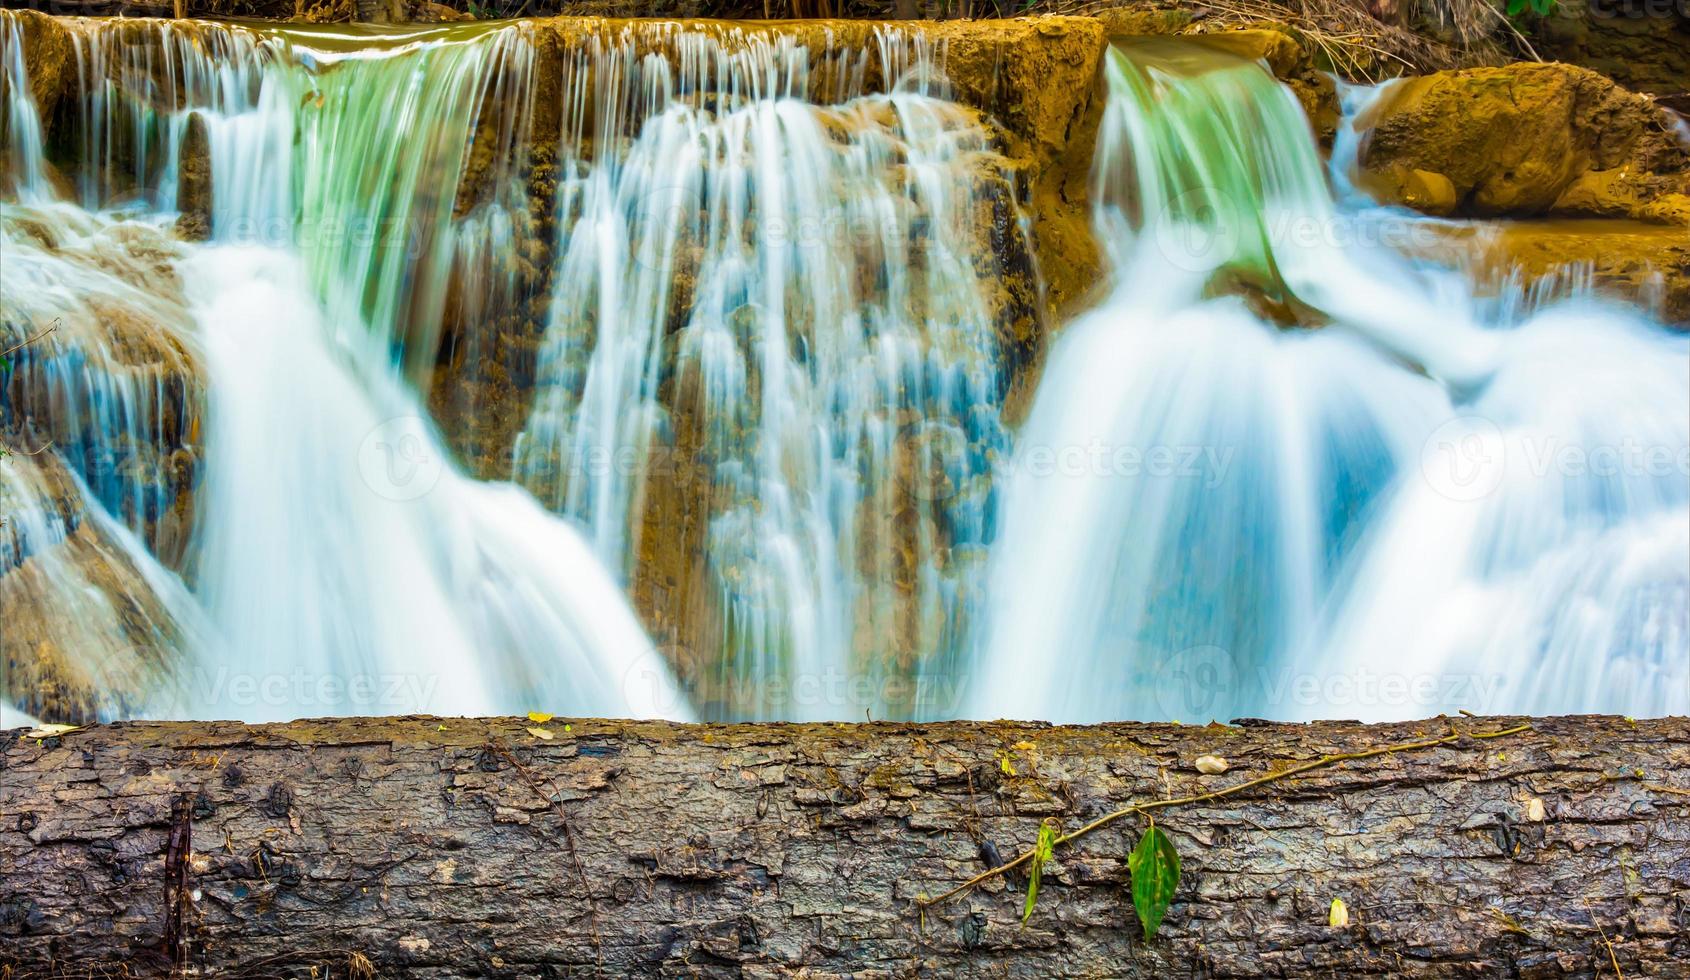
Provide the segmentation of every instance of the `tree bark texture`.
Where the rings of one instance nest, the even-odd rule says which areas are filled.
[[[1023,723],[682,725],[638,722],[400,717],[282,723],[125,723],[40,739],[0,732],[0,976],[427,977],[698,976],[1010,977],[1690,977],[1690,721],[1611,718],[1440,719],[1408,723],[1051,726]],[[1183,876],[1160,933],[1147,943],[1133,913],[1127,858],[1145,823],[1135,814],[1056,849],[1029,922],[1019,923],[1026,881],[1019,868],[931,908],[919,905],[1030,847],[1047,817],[1069,831],[1127,804],[1213,792],[1329,755],[1529,723],[1531,730],[1348,761],[1209,801],[1155,811],[1182,858]],[[1229,771],[1206,776],[1193,765],[1205,753],[1225,758]],[[1332,899],[1346,903],[1348,925],[1331,925]]]

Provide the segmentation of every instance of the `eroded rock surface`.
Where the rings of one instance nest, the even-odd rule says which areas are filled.
[[[1542,284],[1552,292],[1567,287],[1592,287],[1600,295],[1642,307],[1676,329],[1690,330],[1690,238],[1682,228],[1623,221],[1579,220],[1506,222],[1493,225],[1452,225],[1441,229],[1437,240],[1415,250],[1421,256],[1467,271],[1483,292]]]
[[[1627,218],[1690,225],[1690,158],[1666,113],[1649,98],[1627,91],[1595,72],[1560,64],[1517,64],[1441,73],[1398,81],[1358,123],[1367,130],[1359,156],[1365,184],[1383,199],[1403,202],[1433,174],[1449,179],[1456,200],[1446,211],[1476,217],[1556,215]]]
[[[1628,88],[1670,100],[1680,111],[1690,111],[1690,7],[1682,0],[1558,0],[1549,15],[1533,22],[1527,29],[1534,48],[1545,58],[1576,64],[1607,75]]]

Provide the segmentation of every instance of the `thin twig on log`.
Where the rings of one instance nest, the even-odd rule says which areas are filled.
[[[1329,754],[1307,763],[1212,792],[1173,799],[1158,800],[1124,807],[1095,820],[1073,832],[1057,837],[1053,846],[1064,845],[1129,815],[1209,801],[1334,765],[1338,763],[1437,747],[1468,737],[1479,739],[1501,738],[1532,730],[1529,723],[1510,728],[1489,732],[1467,733],[1455,730],[1449,735],[1437,739],[1395,744],[1357,752]],[[943,902],[1031,860],[1036,850],[1029,849],[1013,860],[975,876],[962,884],[935,898],[916,901],[917,906],[926,908]]]
[[[0,352],[0,357],[6,357],[40,340],[58,329],[61,323],[61,318],[55,318],[48,326],[36,334],[5,350]]]
[[[488,744],[495,752],[512,765],[532,791],[552,807],[560,821],[569,857],[578,877],[584,899],[587,903],[589,922],[592,928],[596,956],[602,964],[602,943],[596,911],[596,904],[589,888],[583,865],[580,859],[571,827],[561,801],[561,793],[552,785],[549,793],[539,779],[509,751],[507,747],[497,738],[491,738]]]

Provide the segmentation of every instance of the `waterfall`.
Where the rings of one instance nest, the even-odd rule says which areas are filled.
[[[674,646],[709,653],[694,686],[728,716],[850,719],[917,712],[916,702],[943,699],[943,683],[914,692],[957,664],[978,591],[991,458],[1008,444],[1000,416],[1005,387],[991,308],[993,263],[972,223],[981,198],[978,170],[993,166],[985,130],[944,96],[939,53],[883,30],[877,50],[812,49],[753,33],[688,31],[663,37],[677,57],[642,55],[632,32],[584,48],[566,63],[556,284],[538,361],[539,391],[516,445],[517,476],[555,507],[584,521],[603,560],[630,576],[667,571],[677,607],[690,589],[707,592]],[[680,559],[666,559],[664,536],[689,535]],[[871,70],[892,82],[888,94],[862,93]],[[911,493],[913,478],[934,492]]]
[[[1152,43],[1111,52],[1109,108],[1095,163],[1097,223],[1117,268],[1113,297],[1069,327],[1056,344],[1005,483],[1002,539],[994,551],[971,714],[1090,721],[1127,717],[1204,721],[1235,716],[1403,718],[1447,711],[1684,713],[1690,706],[1685,552],[1690,545],[1690,393],[1685,340],[1585,296],[1542,309],[1482,303],[1456,281],[1377,247],[1383,222],[1409,218],[1335,209],[1312,140],[1291,96],[1254,63]],[[1262,321],[1239,297],[1205,298],[1238,284],[1273,303],[1294,303],[1327,326],[1288,333]]]
[[[515,487],[480,483],[457,470],[423,404],[409,351],[432,359],[457,243],[477,238],[452,229],[455,195],[483,115],[526,111],[517,99],[483,104],[493,76],[529,62],[529,41],[517,28],[442,39],[424,33],[392,45],[346,52],[312,37],[231,27],[113,24],[74,34],[79,78],[75,203],[5,204],[7,347],[52,324],[12,370],[6,413],[16,431],[83,438],[49,443],[70,472],[53,493],[7,482],[8,502],[19,507],[9,560],[72,595],[77,575],[114,574],[159,621],[124,615],[99,637],[58,636],[68,668],[128,695],[90,706],[59,701],[56,710],[277,719],[306,713],[513,712],[540,709],[613,715],[686,717],[691,713],[617,587],[572,528]],[[192,245],[170,236],[185,143],[193,126],[204,125],[213,177],[211,242]],[[173,570],[134,538],[179,501],[128,496],[170,490],[192,503],[192,532]],[[183,485],[143,471],[143,449],[182,441]],[[81,520],[98,536],[72,553],[71,519],[88,495],[129,528],[96,513]],[[138,663],[159,675],[120,685],[117,670]],[[161,44],[124,46],[133,33],[164,32]],[[106,621],[66,609],[90,635]],[[34,111],[11,85],[12,111]],[[102,571],[122,562],[138,568],[128,575]],[[137,651],[136,630],[159,642]]]
[[[35,107],[25,60],[22,26],[14,17],[0,21],[0,37],[4,38],[1,72],[5,86],[5,131],[6,139],[2,188],[21,201],[38,201],[48,196],[44,158],[44,142],[39,115]]]
[[[1103,62],[1108,89],[1092,167],[1093,230],[1110,269],[1107,299],[1051,331],[1042,366],[1023,341],[1039,325],[1023,202],[1029,177],[1001,120],[955,100],[941,31],[590,20],[565,32],[526,22],[367,29],[65,18],[67,79],[50,113],[36,105],[24,49],[33,15],[0,10],[4,158],[0,165],[0,370],[0,591],[5,709],[47,719],[528,712],[715,719],[1047,718],[1415,717],[1446,711],[1690,713],[1690,342],[1593,295],[1588,269],[1482,296],[1469,277],[1405,256],[1392,241],[1446,225],[1366,203],[1348,176],[1354,127],[1323,162],[1296,99],[1259,65],[1178,40],[1119,41]],[[1360,112],[1373,93],[1350,88],[1345,111]]]

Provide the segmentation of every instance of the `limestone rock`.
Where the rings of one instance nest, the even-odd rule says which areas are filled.
[[[1690,79],[1690,17],[1685,6],[1676,0],[1559,0],[1547,16],[1532,19],[1525,28],[1535,50],[1543,57],[1587,67],[1610,77],[1630,89],[1660,96],[1684,96]]]
[[[203,115],[197,112],[190,116],[180,150],[177,199],[180,214],[177,223],[177,232],[184,239],[198,241],[208,240],[211,234],[212,182],[209,136]]]
[[[1439,172],[1401,167],[1397,167],[1384,174],[1379,175],[1379,180],[1387,182],[1391,191],[1390,198],[1424,213],[1440,216],[1448,216],[1455,212],[1458,202],[1457,190],[1449,177]]]
[[[1456,197],[1452,212],[1477,217],[1546,215],[1629,217],[1663,222],[1680,220],[1685,210],[1670,198],[1690,190],[1690,156],[1677,141],[1665,112],[1648,98],[1627,91],[1595,72],[1561,64],[1517,64],[1504,67],[1442,72],[1397,83],[1359,123],[1366,132],[1360,154],[1363,185],[1382,199],[1411,204],[1403,191],[1429,192],[1425,179],[1404,180],[1416,170],[1448,177]],[[1441,193],[1431,203],[1443,204]]]
[[[52,119],[61,93],[67,85],[74,85],[77,68],[73,53],[70,33],[61,20],[34,10],[18,10],[13,14],[21,20],[21,45],[25,68],[32,93],[45,124]]]
[[[431,0],[420,0],[410,5],[408,19],[413,22],[424,23],[443,23],[475,20],[474,15],[460,11],[441,3],[431,2]]]
[[[1626,221],[1576,220],[1505,222],[1489,225],[1452,225],[1443,227],[1436,241],[1412,249],[1416,255],[1465,270],[1483,291],[1493,290],[1505,282],[1530,283],[1545,279],[1586,278],[1600,295],[1643,306],[1671,327],[1690,330],[1690,238],[1682,228]]]

